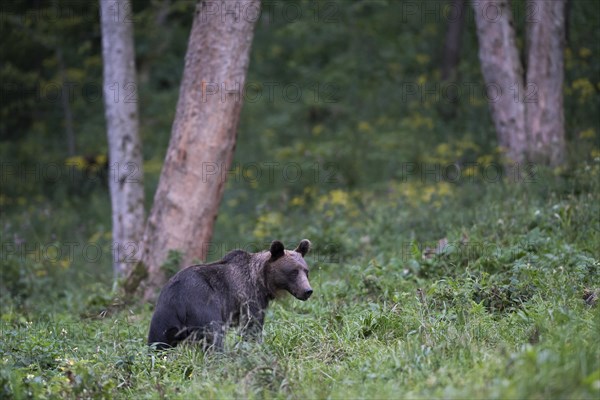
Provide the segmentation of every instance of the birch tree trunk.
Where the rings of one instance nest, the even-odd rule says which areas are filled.
[[[109,148],[109,182],[112,210],[113,252],[113,266],[116,279],[125,276],[133,265],[135,252],[143,233],[144,215],[144,201],[142,152],[138,129],[137,90],[135,74],[135,59],[133,39],[133,25],[131,19],[131,6],[129,0],[100,0],[104,84],[103,89]]]
[[[529,142],[528,155],[529,160],[539,162],[553,166],[561,164],[565,159],[565,142],[563,96],[564,67],[563,54],[565,42],[565,0],[529,0],[527,4],[530,17],[527,22],[527,88],[525,102],[527,108],[526,121]]]
[[[517,49],[510,5],[507,0],[479,0],[473,2],[475,18],[479,43],[479,57],[486,87],[489,106],[500,146],[505,148],[507,157],[514,162],[522,162],[526,160],[527,150],[527,142],[525,114],[525,107],[521,97],[524,92],[523,70]]]
[[[182,266],[190,264],[195,259],[204,260],[224,188],[226,173],[230,165],[236,141],[237,128],[242,104],[242,91],[244,86],[255,22],[260,14],[260,0],[230,1],[201,1],[197,7],[189,40],[179,98],[170,141],[151,212],[145,229],[141,262],[125,284],[125,290],[130,293],[136,290],[140,278],[147,274],[143,287],[145,300],[154,300],[157,290],[165,283],[165,275],[161,268],[170,250],[182,251]]]

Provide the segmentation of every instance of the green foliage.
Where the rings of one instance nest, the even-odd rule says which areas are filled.
[[[182,260],[183,254],[179,251],[173,250],[169,250],[166,261],[161,265],[161,269],[164,273],[166,277],[170,278],[178,271],[179,271],[182,265]]]

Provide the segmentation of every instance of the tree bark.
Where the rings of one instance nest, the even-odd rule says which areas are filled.
[[[244,86],[255,22],[259,18],[260,0],[249,0],[236,2],[222,1],[202,1],[197,7],[189,40],[179,98],[170,141],[151,212],[145,229],[141,261],[148,274],[143,286],[145,300],[153,300],[166,279],[161,267],[164,263],[170,250],[181,251],[183,255],[180,267],[205,258],[224,188],[226,173],[230,165],[236,141],[237,128],[242,104],[242,90]],[[137,285],[132,275],[125,286],[130,293]]]
[[[109,182],[112,210],[113,250],[113,266],[116,279],[125,276],[134,264],[135,250],[143,234],[144,218],[143,165],[142,151],[138,128],[137,88],[135,73],[135,58],[133,38],[133,24],[131,20],[131,6],[129,0],[100,0],[104,84],[103,89],[109,148]]]
[[[563,53],[565,42],[565,0],[527,0],[526,58],[527,66],[525,86],[523,80],[523,69],[518,57],[510,6],[507,0],[482,0],[473,2],[479,42],[479,55],[485,82],[487,86],[489,104],[498,138],[499,144],[507,149],[507,157],[514,162],[530,161],[552,166],[560,165],[565,161],[566,153],[562,86],[564,78],[564,68]],[[494,95],[500,89],[501,93]]]
[[[66,66],[64,60],[62,48],[60,44],[60,40],[56,37],[55,42],[55,52],[57,63],[58,74],[61,81],[61,101],[64,117],[65,130],[67,141],[67,155],[72,158],[76,152],[76,142],[73,124],[73,115],[71,107],[68,87],[66,86],[67,80]],[[59,15],[59,9],[58,0],[53,0],[52,5],[53,11]]]
[[[528,154],[528,160],[554,166],[564,163],[565,158],[565,141],[563,99],[564,64],[563,55],[565,40],[565,0],[529,0],[527,4],[530,15],[527,25],[527,91],[525,100],[527,109],[526,116],[526,127],[529,141]]]
[[[67,140],[67,153],[70,158],[76,154],[76,142],[73,124],[73,116],[70,101],[69,91],[67,85],[67,79],[66,68],[61,47],[57,44],[56,49],[56,55],[58,72],[61,80],[61,103],[64,115],[64,121]]]
[[[480,0],[473,3],[479,46],[479,56],[487,92],[488,101],[498,139],[499,145],[505,149],[507,157],[513,162],[524,162],[527,154],[527,139],[525,127],[525,107],[521,98],[524,91],[523,70],[517,49],[510,5],[507,0]]]
[[[464,27],[465,15],[465,0],[449,0],[448,14],[447,16],[448,22],[442,60],[441,78],[445,81],[456,78],[456,68],[459,62],[463,27]]]

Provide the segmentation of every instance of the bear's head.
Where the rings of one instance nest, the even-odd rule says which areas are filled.
[[[284,245],[279,241],[273,241],[269,250],[271,256],[268,262],[267,279],[269,287],[274,294],[283,291],[287,291],[297,298],[304,301],[308,299],[313,292],[308,279],[309,270],[304,258],[310,249],[311,244],[309,240],[303,239],[294,251],[285,250]]]

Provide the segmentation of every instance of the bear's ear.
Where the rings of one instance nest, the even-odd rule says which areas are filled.
[[[303,239],[299,244],[295,251],[301,254],[303,258],[309,251],[311,246],[311,242],[307,239]]]
[[[271,260],[276,260],[283,256],[285,252],[283,243],[281,242],[276,240],[271,243],[270,250],[269,250],[271,254]]]

